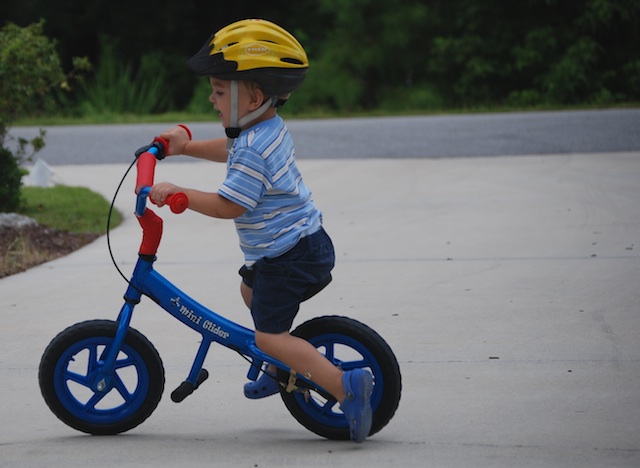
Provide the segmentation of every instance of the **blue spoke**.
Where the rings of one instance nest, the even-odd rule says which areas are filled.
[[[95,406],[105,397],[108,392],[95,392],[91,398],[87,402],[84,406],[85,412],[88,412],[92,410],[95,410]]]
[[[325,345],[326,352],[326,356],[330,361],[335,362],[334,360],[335,356],[335,348],[334,343],[329,343]]]
[[[331,413],[332,411],[332,409],[336,402],[336,400],[332,398],[332,399],[326,401],[324,405],[321,406],[322,410],[322,413]]]
[[[136,362],[133,358],[127,356],[125,359],[117,360],[116,359],[115,367],[116,369],[120,369],[131,366],[135,366]]]
[[[367,367],[369,363],[365,360],[361,359],[362,360],[354,361],[342,362],[341,367],[344,370],[354,370],[352,369]]]
[[[93,372],[94,372],[96,366],[94,365],[98,362],[97,351],[97,345],[95,345],[88,348],[87,348],[89,352],[89,357],[87,365],[87,375],[89,375]]]
[[[125,385],[117,374],[115,374],[114,377],[114,387],[125,401],[130,403],[133,399],[133,394],[129,392]]]
[[[63,376],[65,380],[69,380],[84,386],[88,388],[88,380],[86,375],[83,375],[72,372],[67,369],[63,374]]]

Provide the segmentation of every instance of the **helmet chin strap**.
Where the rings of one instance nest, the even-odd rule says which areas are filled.
[[[243,127],[248,123],[256,119],[262,115],[271,107],[276,105],[278,101],[278,97],[270,97],[258,108],[239,119],[238,120],[239,108],[239,86],[238,81],[232,80],[230,83],[230,118],[229,127],[224,129],[227,137],[227,149],[230,149],[234,141],[239,135]]]

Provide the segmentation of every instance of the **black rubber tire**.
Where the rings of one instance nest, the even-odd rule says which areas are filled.
[[[116,363],[118,368],[112,373],[113,383],[105,392],[96,391],[92,377],[100,367],[100,360],[113,341],[118,327],[118,322],[106,320],[91,320],[71,326],[54,338],[44,352],[39,367],[39,385],[45,401],[53,413],[67,425],[80,431],[95,435],[113,435],[127,431],[139,425],[149,417],[157,406],[163,393],[165,380],[163,364],[157,351],[147,338],[135,329],[129,328]],[[113,407],[105,408],[112,401]]]
[[[293,331],[292,335],[306,339],[337,365],[349,370],[358,367],[368,368],[374,376],[374,387],[371,399],[373,414],[372,428],[369,435],[375,434],[388,424],[398,408],[402,388],[400,368],[394,353],[382,337],[368,326],[350,318],[337,316],[323,316],[303,323]],[[333,440],[349,440],[349,430],[347,422],[335,399],[327,400],[312,390],[307,401],[302,393],[282,390],[281,396],[287,408],[294,418],[307,429],[323,437]],[[352,356],[353,360],[341,358],[342,354]]]

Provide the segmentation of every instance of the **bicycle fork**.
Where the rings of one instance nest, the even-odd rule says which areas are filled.
[[[97,359],[100,364],[99,368],[92,377],[90,384],[94,391],[102,393],[108,392],[112,387],[114,379],[116,361],[126,337],[128,331],[135,306],[139,303],[142,295],[139,289],[134,286],[131,282],[124,297],[125,302],[120,311],[117,319],[118,327],[112,342]],[[138,271],[141,264],[139,261],[135,271]]]
[[[130,283],[124,297],[125,302],[120,311],[117,319],[118,327],[112,342],[97,359],[100,364],[99,368],[94,374],[91,380],[90,384],[93,390],[102,393],[106,393],[111,389],[113,384],[117,358],[124,342],[130,325],[135,306],[140,303],[142,295],[141,289],[135,285],[136,279],[142,277],[150,268],[150,263],[145,261],[141,258],[137,263]]]

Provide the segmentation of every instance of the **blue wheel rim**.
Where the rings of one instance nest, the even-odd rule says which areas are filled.
[[[57,361],[55,370],[54,388],[59,401],[70,414],[85,422],[95,424],[110,424],[119,422],[135,414],[144,402],[150,387],[149,372],[143,359],[135,349],[124,343],[116,359],[115,370],[112,376],[112,384],[102,392],[92,389],[92,381],[103,365],[102,356],[106,356],[108,348],[113,340],[108,337],[92,337],[77,342],[65,350]]]
[[[341,334],[322,334],[307,340],[322,352],[332,362],[345,371],[361,368],[369,369],[373,375],[374,381],[374,386],[371,398],[371,404],[374,414],[382,400],[384,389],[384,380],[381,368],[374,355],[361,343],[357,340]],[[295,397],[300,407],[315,420],[327,426],[338,428],[345,428],[349,426],[337,403],[334,399],[328,400],[314,396],[306,400],[304,394],[296,393]],[[350,356],[345,359],[343,355],[345,350],[351,350]]]

